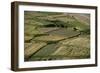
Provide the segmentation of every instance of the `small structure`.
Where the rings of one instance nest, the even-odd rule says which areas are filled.
[[[73,30],[76,31],[79,29],[75,27],[74,26]]]

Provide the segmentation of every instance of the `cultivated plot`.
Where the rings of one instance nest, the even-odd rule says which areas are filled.
[[[90,58],[90,14],[78,13],[72,13],[54,12],[48,12],[30,11],[25,11],[24,14],[24,60],[27,61],[35,61],[52,60],[59,60],[76,59],[83,59]]]

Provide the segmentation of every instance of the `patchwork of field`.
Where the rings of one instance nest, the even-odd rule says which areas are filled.
[[[89,20],[90,16],[89,14],[77,13],[79,14],[71,13],[66,13],[48,12],[43,12],[29,11],[25,11],[24,14],[24,60],[27,61],[34,61],[51,60],[56,60],[73,59],[83,59],[90,58],[90,18]]]

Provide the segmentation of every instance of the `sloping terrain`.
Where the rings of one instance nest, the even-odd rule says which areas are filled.
[[[53,60],[70,59],[81,59],[90,58],[90,25],[90,18],[89,20],[90,15],[88,14],[78,13],[80,14],[70,13],[66,13],[48,12],[39,12],[25,11],[24,16],[24,39],[25,45],[24,55],[25,61],[30,61]]]

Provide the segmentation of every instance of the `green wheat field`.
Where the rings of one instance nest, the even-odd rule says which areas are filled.
[[[49,12],[31,11],[25,11],[24,14],[24,61],[40,61],[57,60],[81,59],[85,59],[90,58],[90,14],[78,13],[72,13],[54,12]]]

